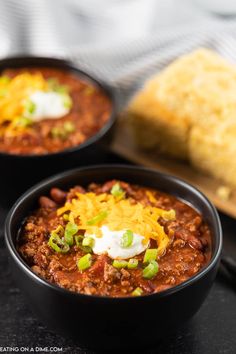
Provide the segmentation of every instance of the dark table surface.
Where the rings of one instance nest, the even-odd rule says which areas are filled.
[[[236,282],[231,278],[226,276],[221,268],[215,282],[206,300],[200,310],[191,321],[181,328],[175,333],[170,334],[164,339],[153,349],[147,349],[146,353],[150,353],[172,354],[176,353],[183,354],[215,354],[217,353],[232,354],[236,353]],[[77,346],[70,339],[64,338],[48,330],[35,316],[31,311],[27,303],[27,300],[16,286],[12,278],[11,272],[8,266],[7,256],[2,234],[2,227],[7,212],[7,208],[0,205],[0,228],[1,232],[0,241],[0,352],[7,350],[2,347],[18,347],[21,352],[35,348],[34,350],[40,352],[46,352],[45,347],[55,347],[62,348],[58,353],[94,353],[94,352],[82,350]],[[236,258],[236,221],[220,213],[224,234],[224,249],[231,256]],[[98,163],[124,163],[125,161],[110,153],[102,154],[94,160],[93,156],[88,157],[87,164]]]

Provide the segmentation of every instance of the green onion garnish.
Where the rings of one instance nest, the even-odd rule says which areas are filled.
[[[63,101],[63,103],[64,107],[70,109],[72,106],[72,100],[68,94],[64,93],[62,93],[62,96],[61,94]]]
[[[82,244],[84,237],[81,235],[78,235],[74,236],[74,237],[77,248],[78,246],[82,251],[86,253],[90,253],[92,252],[92,248],[88,246],[83,246]]]
[[[93,251],[91,247],[87,246],[82,246],[84,245],[80,244],[79,247],[84,253],[92,253],[92,251]]]
[[[56,229],[51,232],[51,235],[53,233],[59,235],[61,237],[65,236],[64,235],[64,227],[63,226],[59,224]]]
[[[114,265],[112,266],[119,269],[123,268],[126,268],[128,264],[128,262],[124,260],[114,260],[112,265]]]
[[[159,268],[158,264],[155,260],[151,260],[149,264],[143,269],[143,277],[146,279],[152,279],[158,272]]]
[[[80,258],[77,262],[78,269],[81,271],[83,271],[87,269],[91,266],[92,262],[91,258],[92,258],[91,254],[87,253],[89,254],[87,254]]]
[[[143,292],[143,290],[139,287],[138,287],[132,292],[132,296],[141,296]]]
[[[80,246],[82,243],[84,237],[81,235],[78,235],[74,236],[75,241],[76,245],[76,246]]]
[[[58,127],[53,127],[51,130],[51,134],[53,138],[60,138],[61,136],[61,129]]]
[[[48,242],[48,245],[55,251],[59,253],[66,253],[68,252],[70,248],[68,244],[59,237],[59,235],[53,232],[52,232]]]
[[[121,247],[126,248],[131,246],[133,242],[133,232],[131,230],[127,230],[122,236],[122,237],[120,241],[120,243]]]
[[[68,121],[67,120],[64,124],[64,129],[68,134],[69,132],[69,134],[74,132],[75,130],[75,126],[72,122]]]
[[[57,93],[61,94],[66,95],[68,91],[68,87],[64,85],[58,85],[58,86],[54,88],[54,91]]]
[[[58,86],[59,84],[58,80],[55,78],[48,78],[47,81],[48,85],[50,88],[51,89],[52,89]]]
[[[127,269],[133,269],[137,268],[138,264],[138,260],[136,259],[129,259],[127,267],[129,268]]]
[[[65,231],[64,237],[67,244],[71,246],[72,246],[74,242],[74,238],[73,237],[78,231],[78,227],[75,223],[69,222],[68,222],[66,226]]]
[[[147,263],[153,260],[156,260],[158,251],[157,249],[147,249],[145,253],[143,262],[146,263]]]
[[[84,246],[87,246],[92,248],[94,244],[94,239],[91,237],[85,237],[82,242],[83,247]]]
[[[68,137],[68,135],[74,132],[75,131],[75,127],[73,123],[69,121],[66,122],[62,125],[64,126],[58,126],[52,127],[51,132],[52,137],[55,138],[65,139],[64,140]]]
[[[107,217],[108,213],[107,211],[103,211],[93,218],[87,221],[87,224],[90,225],[94,225],[102,221]]]
[[[33,123],[31,119],[26,117],[18,117],[18,118],[14,120],[14,126],[19,127],[27,127],[31,125],[33,124],[31,123]]]
[[[25,111],[30,114],[33,114],[35,112],[36,108],[36,104],[30,100],[28,100],[27,102],[26,100],[25,107]]]
[[[64,140],[67,138],[67,134],[63,128],[64,127],[57,126],[59,127],[55,126],[57,127],[52,127],[51,132],[52,137],[55,138],[65,139]]]
[[[119,198],[123,198],[125,196],[125,192],[124,191],[121,187],[119,183],[115,183],[117,184],[114,184],[111,190],[111,194],[115,197]]]
[[[51,90],[58,93],[62,94],[66,94],[68,91],[68,87],[64,85],[61,85],[57,79],[55,78],[49,78],[47,81],[50,91]]]

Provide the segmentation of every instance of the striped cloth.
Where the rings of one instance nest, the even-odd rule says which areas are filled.
[[[195,1],[185,0],[72,0],[0,0],[0,57],[29,53],[34,55],[64,57],[72,60],[83,69],[104,80],[119,90],[122,105],[142,83],[144,79],[161,69],[178,56],[201,46],[215,49],[224,56],[236,61],[236,17],[228,17],[218,16],[204,10],[196,5]]]

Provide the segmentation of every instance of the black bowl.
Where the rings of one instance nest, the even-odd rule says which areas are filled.
[[[1,167],[0,182],[0,193],[6,196],[5,204],[10,205],[21,193],[40,180],[64,169],[81,166],[86,163],[88,159],[92,157],[96,162],[96,154],[99,154],[100,150],[109,145],[112,139],[116,118],[116,113],[117,101],[115,93],[108,85],[93,77],[78,68],[72,63],[66,60],[60,59],[41,57],[13,57],[0,60],[0,73],[6,69],[13,68],[48,67],[62,69],[72,72],[80,78],[93,84],[93,85],[102,89],[111,101],[112,105],[112,109],[110,117],[107,123],[93,136],[80,145],[54,153],[38,155],[25,155],[9,154],[0,152],[0,163]]]
[[[203,194],[187,183],[175,177],[144,168],[119,165],[105,165],[78,169],[59,174],[38,184],[26,192],[13,206],[7,218],[5,228],[5,238],[13,273],[20,287],[26,295],[29,302],[42,320],[54,331],[74,337],[81,346],[100,348],[135,348],[148,347],[172,330],[177,328],[194,315],[201,305],[210,289],[214,280],[218,267],[222,245],[222,234],[220,222],[216,209]],[[181,284],[165,291],[155,294],[138,297],[118,298],[84,295],[71,292],[51,284],[34,274],[18,253],[16,249],[16,240],[18,231],[25,216],[36,207],[39,196],[47,194],[51,187],[67,188],[77,184],[86,185],[92,182],[102,182],[114,178],[158,189],[176,196],[189,203],[201,213],[211,229],[212,237],[212,256],[210,261],[198,274]]]

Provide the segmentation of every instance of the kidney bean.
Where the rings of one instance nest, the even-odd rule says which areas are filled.
[[[39,203],[42,208],[51,209],[53,209],[57,207],[56,203],[54,201],[47,197],[43,196],[42,195],[39,199]]]
[[[66,199],[66,195],[68,195],[64,191],[58,188],[52,188],[50,191],[50,195],[53,200],[57,203],[60,204],[64,203]]]
[[[202,245],[201,241],[195,237],[194,236],[191,236],[188,238],[188,242],[191,247],[195,249],[201,250],[203,246]]]

